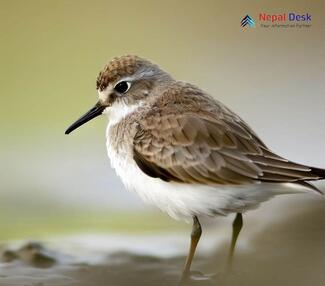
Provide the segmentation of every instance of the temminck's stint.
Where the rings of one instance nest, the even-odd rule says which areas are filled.
[[[127,188],[135,191],[146,201],[155,205],[175,219],[193,220],[190,248],[183,272],[184,278],[189,272],[193,256],[202,232],[199,218],[203,216],[215,216],[237,213],[233,225],[233,232],[229,255],[229,262],[233,254],[237,238],[242,227],[242,213],[257,206],[275,195],[302,192],[310,190],[321,192],[308,182],[325,178],[325,170],[294,163],[273,153],[241,118],[221,103],[194,85],[176,80],[156,65],[137,56],[122,56],[109,62],[100,73],[97,80],[97,90],[100,98],[96,105],[66,130],[66,135],[88,121],[102,114],[107,114],[108,124],[106,132],[108,154],[111,164]]]

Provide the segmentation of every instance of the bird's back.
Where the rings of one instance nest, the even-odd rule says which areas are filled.
[[[141,112],[142,116],[137,119],[136,131],[133,142],[134,159],[142,170],[148,175],[166,180],[188,183],[221,184],[241,184],[265,182],[292,182],[307,185],[305,181],[323,179],[325,175],[325,170],[310,167],[294,163],[279,156],[272,152],[243,120],[229,109],[197,87],[187,83],[175,82],[152,102],[145,112]]]

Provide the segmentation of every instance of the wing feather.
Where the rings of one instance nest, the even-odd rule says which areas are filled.
[[[263,181],[268,182],[299,182],[307,180],[314,180],[319,178],[309,167],[291,162],[273,153],[241,119],[222,105],[206,97],[199,109],[194,103],[196,109],[186,108],[181,108],[175,98],[172,103],[175,107],[173,112],[168,112],[166,107],[155,108],[154,112],[149,113],[138,121],[138,128],[133,143],[135,161],[141,170],[147,175],[167,181],[174,181],[193,184],[208,184],[213,185],[254,183]],[[209,105],[216,105],[211,109]],[[183,99],[179,102],[188,102]]]

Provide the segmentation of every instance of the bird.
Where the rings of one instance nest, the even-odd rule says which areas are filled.
[[[238,237],[243,225],[243,212],[257,208],[262,203],[277,195],[303,193],[310,191],[322,194],[321,190],[309,182],[325,179],[325,170],[293,162],[278,155],[269,148],[265,144],[245,121],[210,94],[193,84],[177,80],[153,62],[135,55],[125,55],[111,59],[98,75],[96,85],[99,101],[64,132],[68,134],[90,120],[100,115],[106,115],[108,119],[106,134],[107,154],[113,167],[127,189],[134,191],[146,202],[153,204],[172,217],[192,224],[192,229],[188,253],[182,273],[182,278],[190,275],[192,261],[202,233],[200,218],[224,216],[234,214],[231,243],[229,248],[228,263],[231,264]]]

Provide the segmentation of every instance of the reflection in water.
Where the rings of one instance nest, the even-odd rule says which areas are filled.
[[[12,246],[10,251],[3,252],[0,274],[0,285],[19,285],[23,282],[27,285],[70,285],[75,286],[98,285],[142,285],[179,285],[179,282],[187,248],[179,244],[185,237],[170,236],[162,235],[147,239],[127,237],[123,239],[129,243],[124,245],[122,236],[111,239],[105,239],[106,243],[103,247],[101,240],[73,239],[69,243],[63,242],[61,248],[50,243],[48,247],[43,247],[38,244],[29,244],[22,248]],[[273,223],[267,222],[263,224],[264,229],[254,233],[250,238],[249,247],[245,247],[241,244],[236,252],[233,267],[229,272],[225,270],[229,241],[224,240],[213,250],[211,239],[203,240],[203,244],[193,264],[193,271],[189,280],[184,285],[273,285],[323,285],[325,280],[325,200],[315,200],[296,204],[290,207],[294,211],[289,211],[285,219],[280,222]],[[245,234],[252,233],[252,226],[248,223]],[[184,254],[176,250],[184,247]],[[125,249],[117,252],[116,249]],[[51,251],[46,248],[58,250]]]

